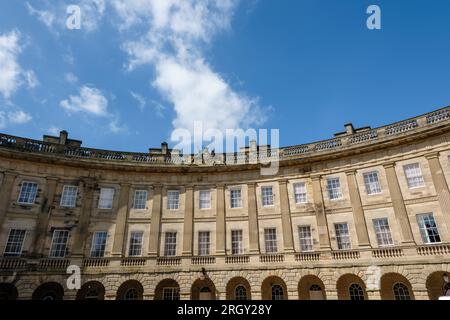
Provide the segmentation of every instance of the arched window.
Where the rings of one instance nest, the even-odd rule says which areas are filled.
[[[201,288],[200,292],[211,292],[211,289],[208,287],[205,287]]]
[[[350,299],[353,300],[364,300],[364,294],[363,290],[360,285],[354,283],[349,286],[349,291]]]
[[[91,289],[86,293],[85,298],[87,300],[99,300],[99,293],[97,289]]]
[[[245,287],[241,285],[240,285],[235,288],[235,300],[247,300],[247,292]]]
[[[127,290],[124,296],[124,300],[137,300],[139,295],[138,294],[137,290],[133,288],[131,288]]]
[[[272,288],[272,300],[283,300],[284,298],[283,292],[283,288],[279,285],[273,285]]]
[[[180,300],[180,297],[179,288],[175,287],[166,287],[164,288],[163,289],[163,294],[162,299],[165,300]]]
[[[322,289],[319,285],[315,284],[311,285],[311,286],[309,290],[312,291],[322,291]]]
[[[411,300],[411,298],[408,287],[402,283],[395,283],[393,287],[394,296],[395,300]]]

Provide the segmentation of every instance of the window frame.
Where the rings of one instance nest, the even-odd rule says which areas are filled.
[[[408,189],[415,189],[422,188],[426,186],[425,181],[420,163],[418,162],[413,162],[415,163],[411,163],[403,165],[403,169],[407,184]],[[408,176],[408,170],[414,170],[416,175],[410,176]],[[415,179],[414,184],[417,184],[412,186],[412,180]],[[421,174],[419,175],[417,174],[417,170]],[[412,168],[413,166],[417,166],[416,168]]]
[[[379,176],[379,172],[376,170],[372,171],[371,171],[363,173],[363,179],[366,191],[366,194],[369,196],[378,195],[382,193],[382,190]],[[376,177],[376,181],[370,181],[371,177],[372,177],[374,176]],[[375,189],[373,188],[373,184],[375,184]]]
[[[167,257],[175,257],[177,254],[177,250],[176,252],[177,246],[177,231],[166,231],[164,237],[164,256]],[[169,239],[173,239],[175,240],[174,243],[169,243],[168,241]],[[172,234],[176,235],[172,238],[170,238],[169,235],[174,235]],[[173,254],[170,253],[172,253],[171,250],[173,250]],[[172,246],[174,247],[169,247],[169,245]]]
[[[131,257],[141,257],[143,254],[143,250],[144,236],[144,232],[140,230],[135,230],[130,232],[130,236],[128,252],[128,256]],[[133,243],[133,235],[137,235],[138,233],[140,236],[140,242],[138,243]]]
[[[176,211],[180,209],[180,190],[176,189],[171,189],[167,190],[167,210],[174,211]],[[173,205],[174,203],[172,198],[170,197],[174,194],[176,194],[177,195],[176,200],[176,207],[171,207],[171,203]]]
[[[56,259],[62,259],[66,257],[67,255],[68,250],[69,230],[65,229],[54,229],[52,235],[52,239],[49,252],[49,258]],[[61,238],[59,238],[55,239],[57,233],[65,233],[65,238],[64,236],[65,241],[63,242],[57,242],[55,241]],[[58,255],[56,254],[63,251],[63,255]],[[61,250],[63,246],[64,250]]]
[[[98,209],[103,210],[112,210],[114,206],[115,188],[111,187],[101,187],[100,190],[99,198],[98,203]],[[104,190],[112,190],[112,194],[110,198],[104,198]],[[110,200],[110,205],[106,206],[104,206],[104,203],[106,200]],[[103,195],[103,199],[102,197]]]
[[[417,214],[416,217],[419,229],[423,243],[427,245],[439,244],[442,243],[442,238],[435,218],[433,213],[423,213],[421,214]],[[435,227],[431,227],[427,228],[424,224],[423,228],[421,222],[426,222],[421,219],[421,218],[426,216],[431,217],[433,221]],[[436,230],[436,234],[432,235],[428,232],[431,228]],[[439,241],[433,241],[435,242],[430,241],[431,237],[436,237],[436,235],[439,239]],[[423,233],[426,232],[426,235]]]
[[[297,204],[304,204],[308,202],[308,201],[306,182],[297,182],[293,184],[294,197],[296,205]],[[300,187],[298,186],[302,186],[304,192],[300,193],[297,193],[297,187]],[[299,198],[305,200],[301,201],[300,202]],[[302,197],[303,194],[304,196],[304,198],[300,198]]]
[[[389,222],[389,220],[386,216],[381,218],[376,218],[372,219],[373,226],[377,242],[378,247],[382,248],[395,246],[395,244]],[[382,226],[375,224],[385,220],[386,224]],[[386,243],[382,243],[382,242],[387,239],[391,239]],[[387,226],[387,231],[385,230],[381,230],[382,227],[386,228]],[[377,229],[377,227],[380,228],[380,229]]]
[[[78,196],[78,186],[74,185],[64,185],[63,188],[60,201],[60,207],[68,208],[72,208],[76,207],[77,200]],[[75,194],[66,195],[65,192],[70,188],[75,189]],[[67,201],[65,201],[65,197],[69,196],[69,199],[74,201],[71,203],[67,204]]]
[[[148,192],[148,190],[144,189],[136,189],[134,190],[133,203],[133,209],[136,210],[147,210]],[[138,201],[143,201],[143,207],[137,207],[136,205]],[[137,197],[138,193],[144,193],[145,195],[145,197]]]
[[[23,205],[32,205],[35,203],[38,192],[39,184],[36,182],[28,180],[25,180],[21,182],[21,186],[19,192],[18,198],[17,199],[17,203]],[[24,187],[26,184],[35,185],[35,187],[34,194],[30,192],[29,191],[30,195],[33,195],[32,201],[29,202],[21,201],[23,191],[24,193]]]
[[[314,250],[314,243],[312,233],[312,229],[310,225],[298,225],[297,230],[298,230],[299,240],[300,251],[303,252],[313,252]],[[309,244],[309,248],[311,249],[304,249],[302,245],[302,240],[306,241],[307,239],[310,243]],[[304,236],[301,235],[306,233],[301,230],[302,229],[304,228],[308,228],[309,238],[304,237]]]
[[[330,201],[342,200],[343,199],[343,195],[342,188],[340,181],[340,177],[330,177],[328,178],[327,179],[327,189],[328,197]],[[333,181],[336,182],[337,180],[337,188],[335,182],[333,187]]]
[[[212,197],[211,190],[209,189],[202,189],[200,190],[199,191],[199,209],[202,210],[210,210],[212,206]],[[206,198],[202,198],[202,194],[203,195],[207,193],[207,197]],[[205,203],[207,206],[204,207]]]
[[[107,246],[108,232],[109,231],[95,231],[93,234],[91,242],[90,255],[91,258],[104,258],[105,256]],[[94,245],[97,245],[93,242],[96,240],[96,235],[99,234],[103,234],[105,235],[104,239],[104,243],[100,245],[104,247],[102,250],[102,255],[93,255],[93,252],[99,251],[97,250],[94,251]]]
[[[244,254],[243,237],[243,230],[241,229],[232,229],[231,232],[231,254],[234,255],[240,255]],[[238,239],[236,239],[236,234],[238,237]],[[236,248],[235,244],[237,244],[237,246]],[[235,250],[237,247],[237,252]]]
[[[201,256],[207,256],[211,255],[211,232],[207,230],[203,231],[199,231],[198,234],[198,255]],[[207,234],[207,242],[204,241],[204,239],[202,239],[202,236],[206,236]]]
[[[274,193],[273,186],[261,186],[261,198],[262,206],[265,207],[273,207],[274,205]],[[270,198],[268,198],[269,194],[264,191],[269,190],[270,190]],[[266,203],[266,200],[270,200],[269,199],[271,200]]]
[[[242,189],[238,187],[236,187],[230,189],[230,207],[231,209],[235,209],[242,208]],[[239,197],[237,198],[233,198],[233,194],[234,192],[238,192],[239,193]],[[235,206],[232,204],[236,202],[234,201],[238,201],[237,205]]]
[[[28,231],[27,229],[11,228],[10,227],[9,231],[5,246],[3,252],[3,256],[6,257],[18,257],[22,256],[24,244],[25,244],[25,241]],[[12,251],[7,252],[8,246],[12,231],[22,231],[24,232],[23,237],[21,241],[20,247],[20,251],[18,252],[10,252]],[[18,242],[14,242],[11,246],[13,245],[16,246],[18,245]]]
[[[278,242],[277,229],[274,227],[267,227],[269,228],[264,228],[264,235],[265,253],[272,254],[278,253]],[[271,236],[273,236],[271,239],[267,237]],[[272,248],[269,250],[267,249]]]
[[[336,222],[338,223],[334,223],[334,227],[336,242],[338,249],[344,251],[348,250],[352,250],[352,245],[349,226],[347,222]],[[346,226],[345,228],[348,234],[344,235],[340,234],[339,232],[344,230],[342,229],[338,230],[337,226]],[[348,241],[344,242],[341,240],[346,238],[348,238]],[[343,247],[344,243],[346,246],[348,243],[348,249],[347,247]]]

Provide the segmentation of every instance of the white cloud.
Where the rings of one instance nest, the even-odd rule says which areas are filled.
[[[69,83],[70,84],[74,84],[78,82],[78,77],[72,73],[71,74],[70,72],[65,74],[65,81]]]
[[[32,117],[27,113],[21,110],[16,110],[18,111],[10,112],[8,114],[8,121],[14,124],[23,124],[28,122],[31,121]]]
[[[27,10],[28,8],[28,13],[33,16],[36,16],[38,20],[45,24],[49,29],[52,29],[55,21],[56,20],[55,16],[51,11],[43,10],[38,10],[36,9],[27,2],[26,1]]]
[[[0,93],[2,93],[4,97],[8,99],[17,89],[21,83],[21,79],[22,69],[18,63],[17,58],[22,49],[19,43],[20,34],[16,31],[13,31],[7,34],[0,35]]]
[[[34,88],[38,86],[40,84],[34,72],[35,71],[29,70],[25,72],[24,73],[24,77],[25,75],[26,82],[29,88]]]
[[[130,91],[130,95],[133,96],[131,97],[137,101],[140,111],[143,111],[145,109],[146,103],[145,98],[141,95],[132,91]]]
[[[31,115],[27,113],[22,110],[18,109],[19,110],[12,111],[6,112],[8,111],[0,111],[0,128],[2,129],[6,127],[11,124],[18,124],[18,125],[27,123],[32,120],[32,119]]]
[[[30,88],[36,87],[39,83],[35,74],[32,70],[23,70],[18,61],[19,54],[22,52],[23,48],[20,43],[21,35],[19,32],[14,30],[8,33],[0,34],[0,92],[7,100],[17,91],[19,87],[25,84]]]
[[[100,23],[104,15],[106,6],[104,0],[83,0],[76,5],[80,5],[82,15],[81,18],[81,29],[90,32],[98,29]]]
[[[164,1],[154,0],[113,0],[113,6],[120,20],[119,30],[124,31],[132,31],[138,26],[147,30],[144,34],[135,33],[131,40],[127,32],[127,41],[121,47],[129,56],[128,70],[147,64],[155,66],[156,74],[153,85],[174,107],[176,116],[172,123],[174,129],[185,128],[192,132],[194,121],[202,121],[204,129],[233,129],[263,122],[257,98],[253,98],[234,90],[205,60],[203,53],[204,46],[208,44],[217,33],[228,28],[235,9],[239,0],[168,0]]]
[[[52,126],[46,130],[50,133],[50,134],[55,136],[59,135],[60,131],[61,131],[61,129],[55,126]]]
[[[69,98],[60,102],[60,106],[69,111],[70,112],[83,112],[97,116],[104,117],[109,115],[107,108],[108,106],[108,101],[101,91],[97,89],[86,86],[82,86],[79,91],[79,95],[70,95]]]
[[[109,131],[112,133],[117,134],[125,132],[127,132],[127,130],[126,126],[122,126],[119,124],[119,120],[116,118],[112,120],[111,120],[108,125]]]

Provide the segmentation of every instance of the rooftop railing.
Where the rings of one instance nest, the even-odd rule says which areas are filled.
[[[289,160],[313,155],[342,150],[362,143],[366,144],[393,139],[399,136],[410,133],[416,129],[438,126],[445,121],[450,121],[450,106],[417,117],[381,127],[357,132],[353,134],[341,135],[328,140],[277,149],[261,149],[257,151],[251,151],[231,153],[218,153],[214,154],[204,153],[185,155],[172,154],[162,155],[153,155],[149,153],[143,153],[125,152],[78,147],[8,135],[0,133],[0,148],[7,148],[25,152],[41,154],[52,154],[67,158],[84,159],[115,162],[120,163],[143,163],[155,165],[185,166],[208,165],[233,165],[263,163],[284,160]]]

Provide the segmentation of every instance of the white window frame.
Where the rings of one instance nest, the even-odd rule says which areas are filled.
[[[176,252],[177,246],[177,232],[175,231],[168,231],[165,233],[164,252],[164,256],[169,257],[176,256],[177,250]]]
[[[69,230],[63,229],[55,229],[54,231],[53,229],[52,239],[49,254],[50,259],[51,258],[64,258],[66,257],[68,248]],[[62,237],[57,235],[62,234],[65,235]],[[65,241],[61,241],[62,238]]]
[[[230,191],[230,206],[232,209],[241,208],[242,208],[242,189],[240,188],[231,188]]]
[[[378,171],[371,171],[363,174],[363,178],[367,195],[376,195],[381,193],[381,184],[380,184]]]
[[[173,211],[179,210],[180,204],[180,191],[176,189],[172,189],[167,191],[167,209]],[[172,198],[172,196],[175,196],[176,194],[176,198]],[[176,203],[175,201],[176,199]]]
[[[108,233],[107,231],[97,231],[93,233],[91,244],[90,256],[93,258],[103,258],[105,255],[107,245]],[[102,247],[101,250],[97,248],[97,243],[96,245],[95,241],[99,234],[105,235],[104,239],[104,243],[99,245]],[[93,253],[97,251],[103,253],[100,255],[94,255]]]
[[[4,249],[3,256],[16,257],[21,256],[23,251],[23,248],[27,234],[27,230],[25,229],[11,228],[9,231],[7,241]],[[20,243],[15,239],[11,239],[14,240],[16,241],[11,241],[12,243],[10,244],[10,238],[12,235],[13,230],[14,231],[19,231],[23,232],[23,238],[22,238]],[[11,251],[7,251],[8,247],[8,245],[11,246],[9,247],[14,246],[14,248],[19,248],[19,244],[20,246],[20,250],[15,252]]]
[[[389,223],[388,218],[377,218],[372,220],[373,222],[374,231],[376,236],[378,247],[389,247],[394,246],[394,240],[393,242],[392,234]]]
[[[243,239],[243,230],[241,229],[233,229],[235,230],[231,230],[231,250],[232,250],[231,254],[234,255],[240,255],[244,254]]]
[[[29,181],[22,181],[17,202],[20,204],[23,204],[30,205],[34,204],[36,197],[38,193],[38,184],[37,182]],[[35,186],[35,189],[33,193],[32,190],[24,190],[24,189],[26,185],[31,185]],[[22,193],[27,193],[26,198],[21,200],[22,196]],[[27,201],[22,201],[25,200]]]
[[[419,162],[417,162],[413,163],[407,164],[403,166],[405,176],[407,183],[408,188],[411,189],[421,188],[425,186],[425,183],[422,170]]]
[[[78,186],[70,185],[64,185],[63,188],[60,201],[60,205],[61,207],[65,207],[72,208],[76,206],[77,199],[78,193]]]
[[[262,186],[261,189],[261,196],[262,206],[265,207],[270,207],[274,206],[274,198],[273,187],[271,186]],[[269,191],[270,189],[270,193]]]
[[[211,252],[210,248],[211,242],[211,232],[209,231],[199,231],[198,234],[198,255],[201,256],[209,256]]]
[[[306,183],[304,182],[297,182],[293,184],[294,196],[296,205],[297,204],[302,204],[307,203],[308,200],[307,193]]]
[[[133,209],[136,210],[145,210],[147,209],[148,191],[144,189],[136,189],[134,193],[133,204]]]
[[[278,251],[277,232],[276,228],[265,228],[264,231],[265,253],[277,253]]]
[[[211,209],[211,190],[207,189],[203,189],[205,190],[199,190],[199,209],[202,210],[207,210]]]
[[[115,189],[110,187],[101,187],[100,192],[98,204],[98,209],[111,210],[113,207],[114,198],[115,194]]]
[[[349,227],[348,223],[344,222],[340,222],[342,223],[335,223],[334,226],[336,239],[336,243],[338,248],[338,250],[350,250],[352,249],[352,245],[351,240]],[[346,231],[346,233],[341,233],[341,231]],[[341,228],[340,226],[345,226],[345,228]]]
[[[130,237],[128,255],[130,257],[137,257],[142,256],[142,251],[144,236],[144,232],[142,231],[137,230],[135,231],[130,232]],[[138,235],[138,241],[135,242],[136,238],[135,235]]]
[[[340,177],[330,177],[332,178],[327,178],[327,188],[329,200],[333,201],[342,199],[343,197],[340,181]]]
[[[422,214],[419,214],[416,216],[422,240],[423,240],[424,244],[437,244],[442,243],[442,238],[438,228],[436,220],[433,213],[426,213]],[[434,226],[427,227],[425,224],[426,220],[425,222],[424,218],[427,217],[429,218],[427,220],[431,221],[430,218],[431,218],[434,225]],[[439,239],[439,241],[430,241],[432,237],[436,237],[436,235]],[[435,230],[436,234],[432,235],[431,233],[430,235],[430,230]]]
[[[301,252],[310,252],[314,251],[314,246],[311,227],[310,225],[299,225],[298,228],[299,239],[300,249]]]
[[[164,287],[162,296],[163,300],[173,301],[180,300],[180,289],[177,287]],[[170,299],[166,299],[166,297],[169,297],[170,295]]]

